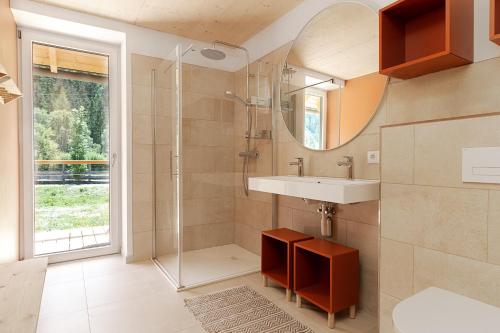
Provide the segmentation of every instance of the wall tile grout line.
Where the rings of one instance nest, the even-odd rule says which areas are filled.
[[[415,166],[416,162],[416,127],[412,125],[413,137],[413,152],[412,171],[412,183],[415,184],[416,176],[416,170]]]
[[[479,263],[488,264],[498,266],[500,266],[500,265],[483,260],[471,257],[469,257],[453,253],[447,252],[443,250],[438,249],[425,246],[420,244],[416,244],[410,243],[403,241],[390,238],[386,236],[381,236],[381,240],[384,239],[394,242],[407,245],[409,246],[421,248],[427,250],[438,252],[443,254],[457,257],[478,262]]]
[[[490,206],[491,190],[488,191],[487,202],[487,209],[486,228],[486,261],[491,264],[490,259],[490,243],[489,245],[490,239],[489,231],[490,217]]]
[[[383,181],[385,182],[381,182],[381,184],[393,185],[410,186],[414,186],[432,188],[450,189],[463,190],[467,190],[488,191],[500,191],[500,187],[499,185],[499,189],[491,188],[469,187],[460,187],[452,186],[436,185],[422,184],[414,183],[416,184],[403,183],[393,182]],[[497,186],[493,184],[490,186],[495,187]]]
[[[412,272],[412,288],[414,294],[416,292],[415,287],[415,274],[416,270],[415,268],[416,264],[415,255],[415,245],[412,245],[412,262],[413,260],[412,267],[413,271]]]

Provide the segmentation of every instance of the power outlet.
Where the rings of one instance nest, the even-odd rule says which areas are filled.
[[[379,164],[380,162],[380,152],[378,151],[368,151],[367,156],[367,160],[369,164]]]

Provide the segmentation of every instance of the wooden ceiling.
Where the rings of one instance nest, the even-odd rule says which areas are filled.
[[[269,25],[283,15],[304,1],[302,0],[34,0],[38,2],[78,11],[90,14],[123,21],[140,26],[189,38],[208,42],[217,39],[237,44],[241,44]]]
[[[55,47],[34,43],[33,46],[33,64],[48,67],[51,73],[57,74],[59,69],[70,71],[87,73],[96,75],[105,76],[108,74],[108,57],[106,56]]]
[[[373,73],[378,71],[379,48],[378,41],[378,16],[376,12],[366,6],[355,3],[338,3],[317,15],[301,33],[296,40],[287,59],[289,64],[308,69],[347,80]]]

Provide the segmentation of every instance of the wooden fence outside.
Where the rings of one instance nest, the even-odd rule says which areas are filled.
[[[109,184],[109,160],[35,160],[35,165],[38,166],[46,165],[53,166],[59,165],[61,167],[56,170],[36,170],[35,175],[35,183],[48,185],[51,184],[55,185],[70,184]],[[86,165],[86,171],[77,173],[67,167],[73,165]],[[92,168],[93,165],[99,166],[98,170]]]

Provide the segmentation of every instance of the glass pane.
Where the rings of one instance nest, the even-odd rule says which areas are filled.
[[[304,143],[306,147],[313,149],[320,149],[321,145],[321,117],[320,112],[315,112],[305,111],[304,128]]]
[[[155,79],[154,92],[155,104],[154,108],[155,136],[155,159],[154,163],[155,173],[155,258],[179,287],[180,285],[180,261],[179,257],[181,209],[179,200],[181,188],[181,184],[179,175],[180,145],[180,95],[181,71],[180,52],[177,48],[170,53],[166,60],[162,61],[154,72]]]
[[[108,56],[37,43],[33,43],[32,48],[33,111],[34,181],[34,254],[38,255],[76,250],[108,245],[110,241],[110,229],[109,117],[109,82]]]
[[[307,109],[311,109],[319,111],[321,110],[321,97],[319,96],[305,94],[305,106]]]

